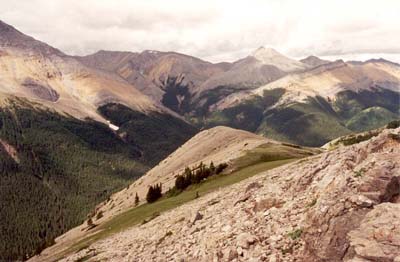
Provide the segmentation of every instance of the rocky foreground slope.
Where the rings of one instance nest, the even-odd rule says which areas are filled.
[[[343,147],[272,170],[216,192],[207,195],[164,214],[141,226],[137,226],[98,242],[62,260],[65,261],[144,261],[353,261],[400,261],[400,129],[385,130],[379,135],[359,144]]]

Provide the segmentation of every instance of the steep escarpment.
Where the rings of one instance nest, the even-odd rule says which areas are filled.
[[[145,224],[137,226],[93,244],[89,247],[65,258],[61,261],[73,261],[84,258],[90,261],[102,260],[117,261],[179,260],[200,261],[253,261],[384,261],[397,261],[400,257],[399,244],[398,217],[400,185],[399,177],[400,169],[400,129],[384,130],[378,137],[351,146],[343,147],[266,172],[237,184],[205,196],[157,217]]]

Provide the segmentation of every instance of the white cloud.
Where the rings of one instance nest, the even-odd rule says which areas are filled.
[[[141,51],[147,49],[182,52],[213,61],[234,60],[242,57],[261,45],[272,46],[284,53],[297,58],[301,58],[311,54],[333,58],[344,57],[363,58],[367,55],[374,57],[382,57],[400,62],[400,18],[400,1],[394,0],[338,0],[334,1],[308,0],[208,0],[199,1],[167,0],[59,0],[0,0],[0,20],[13,25],[23,32],[48,43],[68,53],[81,55],[91,53],[100,49],[111,50]]]

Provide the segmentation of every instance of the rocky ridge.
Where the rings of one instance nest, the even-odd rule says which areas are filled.
[[[263,173],[234,185],[202,197],[197,200],[165,213],[143,225],[136,226],[98,242],[62,260],[73,261],[84,258],[88,261],[237,261],[346,261],[350,262],[371,261],[400,261],[400,198],[400,128],[389,130],[385,130],[379,135],[361,143],[333,150]]]

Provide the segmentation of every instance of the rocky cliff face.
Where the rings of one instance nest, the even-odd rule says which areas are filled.
[[[110,261],[347,261],[351,262],[368,261],[400,261],[400,203],[399,199],[400,187],[400,128],[393,130],[386,130],[376,137],[352,146],[344,147],[302,160],[264,173],[222,190],[209,194],[169,212],[165,213],[144,225],[137,226],[96,243],[64,259],[63,261],[75,261],[84,257],[89,261],[105,260]]]

